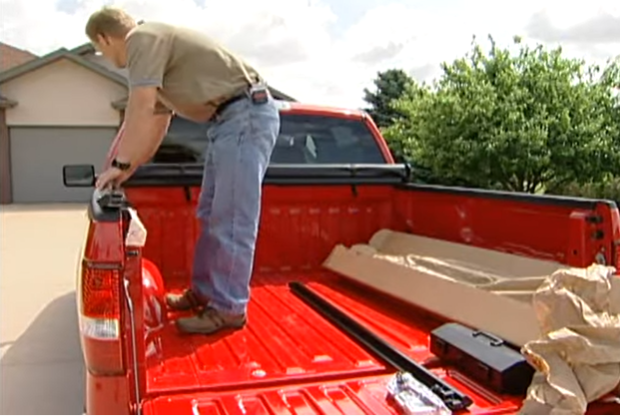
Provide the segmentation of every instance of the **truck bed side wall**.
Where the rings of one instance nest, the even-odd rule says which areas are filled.
[[[263,192],[262,219],[260,225],[255,262],[256,271],[274,272],[317,269],[335,245],[339,243],[347,245],[367,241],[377,229],[386,228],[404,230],[404,221],[393,215],[393,202],[394,188],[387,186],[358,186],[354,189],[349,185],[317,186],[288,186],[266,185]],[[185,192],[179,188],[128,188],[126,193],[133,206],[137,208],[141,218],[148,230],[148,239],[142,255],[158,265],[167,283],[189,282],[194,245],[200,226],[194,215],[198,189],[191,189],[189,202]]]
[[[588,200],[505,193],[467,189],[458,189],[435,186],[409,185],[395,193],[395,207],[398,216],[406,218],[406,230],[415,234],[505,252],[538,258],[578,267],[588,266],[597,259],[608,264],[617,264],[616,248],[619,237],[618,211],[613,204]]]
[[[598,255],[610,262],[618,230],[617,217],[607,204],[575,199],[560,199],[428,186],[410,186],[397,188],[389,186],[289,186],[265,185],[263,195],[263,206],[256,257],[256,269],[261,272],[304,271],[317,269],[336,244],[348,245],[365,242],[380,228],[411,232],[419,235],[578,266],[588,266]],[[195,206],[199,189],[193,188],[187,193],[181,188],[128,188],[126,193],[133,206],[137,208],[149,234],[143,256],[158,265],[167,283],[187,283],[190,275],[194,244],[200,226],[195,217]]]

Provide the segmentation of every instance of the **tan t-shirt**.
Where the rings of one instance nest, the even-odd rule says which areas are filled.
[[[182,116],[197,121],[207,121],[220,103],[241,93],[252,83],[263,81],[256,70],[205,34],[194,30],[156,22],[146,22],[136,27],[127,37],[127,66],[129,77],[130,88],[144,86],[154,86],[159,88],[159,111],[162,105]]]

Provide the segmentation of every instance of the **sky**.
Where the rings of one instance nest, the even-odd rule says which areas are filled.
[[[84,26],[89,14],[105,4],[114,4],[123,7],[138,19],[163,21],[192,27],[204,31],[257,67],[271,85],[304,102],[349,107],[363,107],[363,88],[370,87],[378,71],[393,68],[401,68],[420,81],[429,81],[440,75],[440,63],[460,57],[468,50],[474,35],[484,42],[490,33],[500,44],[508,45],[514,35],[522,36],[528,43],[541,43],[551,46],[561,45],[568,56],[584,58],[590,62],[602,62],[620,54],[620,1],[616,0],[537,0],[504,1],[479,0],[175,0],[0,0],[0,41],[42,55],[61,47],[71,48],[85,43]]]

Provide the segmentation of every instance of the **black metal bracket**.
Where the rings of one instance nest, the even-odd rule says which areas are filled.
[[[123,208],[126,202],[124,194],[120,191],[116,190],[111,190],[107,191],[103,191],[99,197],[98,197],[97,201],[102,209],[114,209]]]
[[[456,412],[467,409],[473,402],[471,398],[450,385],[440,378],[382,339],[313,291],[300,282],[290,282],[289,287],[292,292],[342,331],[355,340],[376,356],[399,371],[409,372],[412,376],[425,385],[439,397],[451,411]]]
[[[588,223],[595,224],[602,224],[603,222],[603,217],[600,215],[596,215],[592,214],[594,215],[588,215],[585,219]]]
[[[184,194],[186,202],[191,202],[192,198],[191,188],[189,186],[185,186],[183,187],[184,191]]]

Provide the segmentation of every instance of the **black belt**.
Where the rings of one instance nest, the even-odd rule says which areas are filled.
[[[220,116],[227,107],[236,102],[248,97],[247,92],[244,91],[243,93],[239,94],[228,99],[223,102],[219,105],[214,113],[214,117]]]

